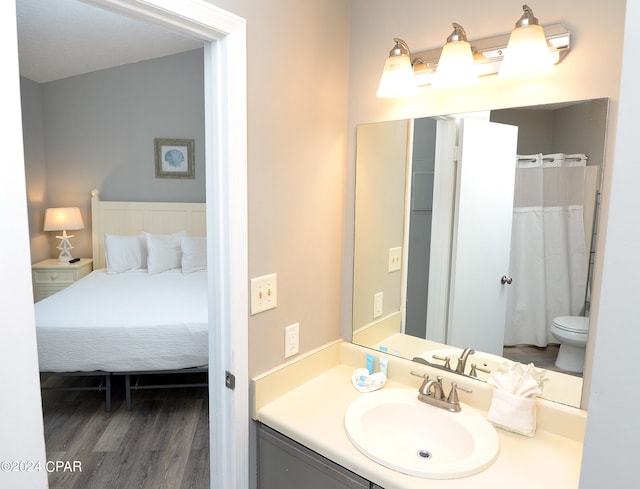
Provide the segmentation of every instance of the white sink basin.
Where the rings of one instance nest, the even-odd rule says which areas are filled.
[[[477,367],[490,370],[491,372],[496,371],[505,364],[512,366],[514,362],[503,357],[484,352],[477,352],[468,356],[464,373],[469,375],[472,364],[476,364]],[[453,370],[456,368],[458,359],[464,350],[455,348],[446,348],[442,349],[430,350],[419,355],[417,355],[431,363],[438,365],[444,365],[444,361],[433,358],[434,355],[441,358],[450,357],[450,365]],[[477,369],[477,378],[485,381],[489,378],[490,374]]]
[[[445,479],[464,477],[480,472],[492,464],[498,455],[499,443],[496,431],[483,415],[466,405],[462,404],[462,412],[454,413],[427,404],[417,399],[417,389],[386,389],[362,395],[351,404],[345,414],[345,428],[350,441],[366,456],[386,467],[407,474],[424,478]]]

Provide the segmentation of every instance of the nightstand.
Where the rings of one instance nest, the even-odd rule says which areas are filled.
[[[75,263],[61,262],[56,259],[47,259],[32,265],[32,270],[34,294],[34,300],[37,302],[63,289],[91,272],[93,260],[84,258]]]

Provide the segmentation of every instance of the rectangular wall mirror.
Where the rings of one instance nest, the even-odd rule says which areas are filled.
[[[593,272],[607,122],[608,98],[491,111],[364,124],[357,128],[353,297],[353,343],[449,369],[483,382],[491,371],[517,361],[547,370],[542,397],[579,408],[581,401],[584,354],[589,328],[590,283]],[[466,363],[458,361],[467,348]]]

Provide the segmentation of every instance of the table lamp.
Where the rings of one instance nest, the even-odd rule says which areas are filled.
[[[65,207],[63,208],[47,208],[45,214],[43,231],[62,231],[62,236],[55,236],[62,241],[57,247],[60,251],[58,261],[67,262],[73,259],[70,251],[73,247],[70,243],[69,239],[74,235],[67,235],[67,230],[76,230],[83,229],[84,225],[80,211],[78,207]]]

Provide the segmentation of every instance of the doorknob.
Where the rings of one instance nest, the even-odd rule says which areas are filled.
[[[513,280],[511,277],[504,275],[501,278],[501,282],[504,286],[504,284],[510,285],[511,284]]]

